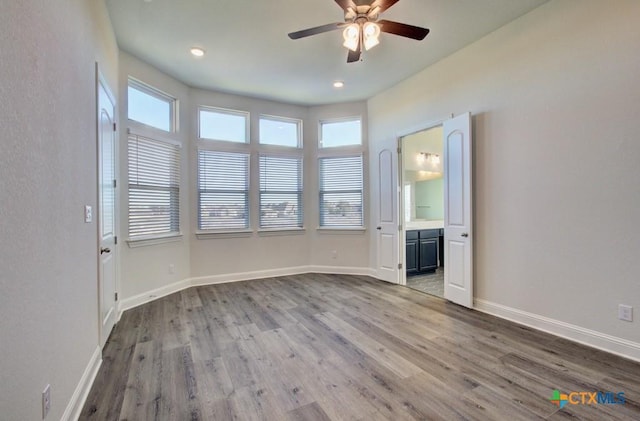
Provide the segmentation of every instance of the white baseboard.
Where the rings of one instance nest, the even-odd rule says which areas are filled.
[[[294,275],[308,273],[307,266],[294,267],[273,269],[245,272],[208,276],[189,278],[190,286],[199,286],[242,281],[273,277]]]
[[[506,306],[481,299],[474,299],[474,309],[565,338],[640,362],[640,343],[630,341],[578,326]],[[124,311],[193,286],[200,286],[265,278],[313,273],[376,276],[376,271],[370,268],[314,265],[302,266],[225,274],[190,278],[141,294],[121,300],[118,307],[118,320]]]
[[[121,300],[118,305],[118,321],[122,313],[127,310],[176,292],[183,290],[191,286],[190,280],[189,278],[156,289]]]
[[[326,266],[312,265],[307,267],[307,271],[304,273],[313,273],[332,274],[351,275],[374,276],[374,271],[372,269],[363,267],[352,267],[330,266]]]
[[[640,361],[640,343],[638,343],[574,325],[517,309],[480,299],[475,299],[474,309],[489,314],[527,326],[589,346],[636,361]]]
[[[123,312],[138,306],[154,300],[188,288],[194,286],[201,286],[258,279],[282,276],[289,276],[310,273],[357,275],[373,276],[373,272],[370,268],[360,267],[327,266],[315,265],[307,265],[294,267],[262,270],[256,271],[233,273],[199,277],[187,278],[178,282],[121,300],[118,305],[118,315],[117,320],[119,320]]]
[[[62,416],[61,420],[66,421],[76,421],[79,417],[85,402],[102,362],[100,346],[96,348],[70,400]]]

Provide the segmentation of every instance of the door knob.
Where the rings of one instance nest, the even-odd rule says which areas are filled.
[[[462,233],[461,236],[466,238],[467,237],[470,235],[467,233]]]
[[[106,247],[105,248],[101,248],[100,250],[100,254],[109,253],[111,252],[110,248]]]
[[[380,226],[379,226],[375,229],[380,230],[383,228]]]

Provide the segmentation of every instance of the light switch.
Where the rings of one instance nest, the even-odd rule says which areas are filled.
[[[84,211],[84,215],[85,223],[91,223],[92,221],[92,206],[88,205],[85,205]]]

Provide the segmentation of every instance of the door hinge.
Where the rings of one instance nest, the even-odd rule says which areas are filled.
[[[115,121],[113,124],[113,131],[116,132],[117,130],[117,125]]]
[[[402,269],[402,263],[398,263],[398,269]]]
[[[118,242],[118,237],[116,236],[114,236],[114,244],[116,244],[117,246]]]
[[[402,225],[398,225],[398,231],[402,231]]]
[[[397,149],[397,153],[400,154],[402,153],[402,151],[401,147],[398,147]]]
[[[116,188],[117,186],[117,182],[114,178],[113,183],[113,188]]]
[[[119,293],[115,292],[114,297],[115,301],[118,301],[118,294]]]

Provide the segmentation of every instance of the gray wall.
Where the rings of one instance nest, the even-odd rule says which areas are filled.
[[[585,330],[595,339],[620,344],[640,359],[640,332],[637,321],[629,323],[617,319],[617,305],[622,302],[640,309],[640,258],[640,224],[636,223],[640,202],[640,173],[638,169],[640,121],[638,117],[640,60],[640,2],[634,0],[605,2],[599,0],[569,1],[556,0],[548,3],[368,101],[371,145],[394,147],[397,134],[443,121],[451,113],[473,112],[475,201],[474,224],[475,298],[514,310],[514,316],[526,312],[541,322],[551,321],[561,330],[569,324]],[[378,206],[374,195],[371,208]]]
[[[2,1],[0,16],[0,122],[2,150],[0,157],[0,339],[0,419],[21,421],[41,419],[41,394],[46,384],[51,384],[52,405],[48,420],[60,419],[98,346],[97,243],[97,223],[84,224],[83,205],[97,206],[97,179],[95,61],[100,63],[102,71],[115,93],[117,86],[117,48],[103,1]]]

